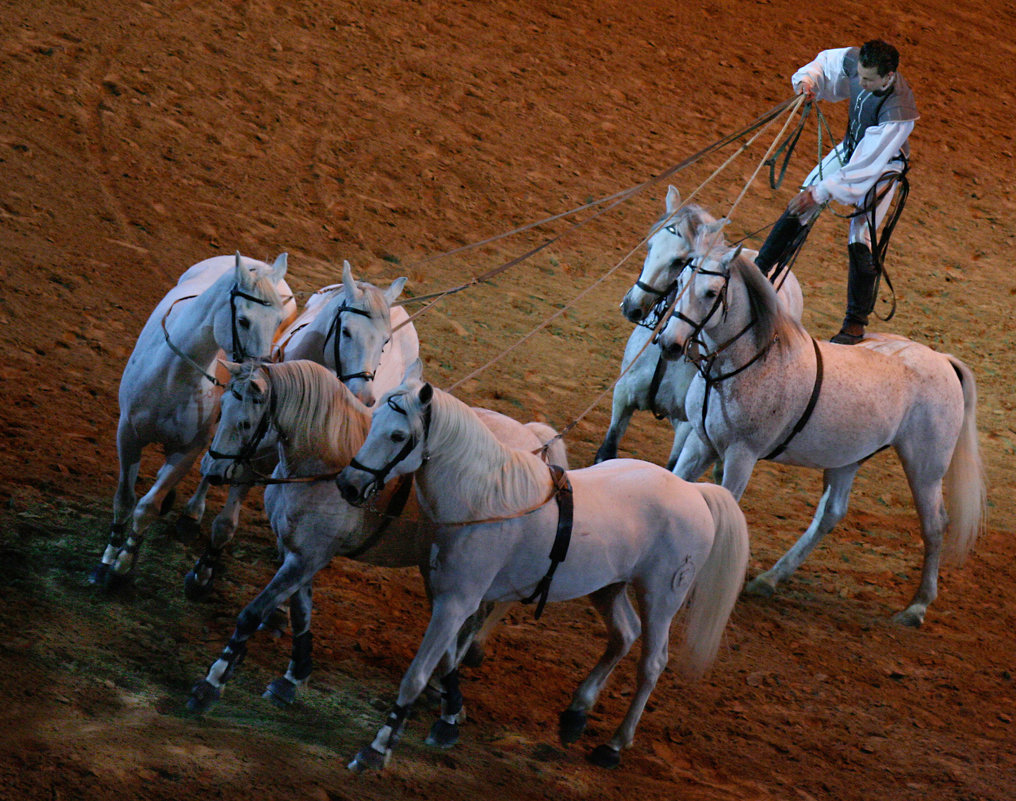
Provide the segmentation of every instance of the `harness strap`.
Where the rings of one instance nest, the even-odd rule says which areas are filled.
[[[816,357],[816,376],[811,395],[807,405],[801,416],[785,440],[762,459],[771,460],[782,454],[794,437],[804,428],[813,412],[818,400],[824,376],[824,371],[822,355],[817,341],[812,337],[813,346]]]
[[[558,566],[566,557],[570,542],[573,524],[574,510],[573,491],[565,470],[557,465],[549,465],[559,511],[558,523],[554,542],[549,556],[551,563],[548,571],[538,584],[534,592],[521,602],[530,603],[538,599],[533,619],[539,619],[545,606],[553,576]]]
[[[648,389],[648,407],[656,419],[661,420],[668,418],[667,413],[659,409],[656,404],[656,397],[660,387],[668,365],[661,351]]]

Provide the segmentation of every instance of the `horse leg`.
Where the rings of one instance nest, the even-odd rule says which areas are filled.
[[[467,598],[460,594],[443,593],[435,596],[430,620],[420,646],[401,682],[396,703],[372,742],[361,749],[346,767],[355,772],[362,772],[369,769],[380,770],[387,764],[400,737],[413,704],[423,690],[439,662],[450,663],[449,655],[453,653],[457,634],[464,622],[479,605],[479,597]]]
[[[607,645],[599,661],[577,688],[567,709],[561,714],[559,722],[559,738],[565,746],[578,740],[585,728],[589,711],[595,704],[607,680],[618,663],[628,652],[641,633],[641,623],[627,595],[627,583],[616,583],[603,588],[590,595],[590,600],[602,617],[607,627]]]
[[[464,628],[459,637],[459,645],[455,663],[475,668],[480,666],[483,661],[486,641],[497,624],[514,604],[510,602],[502,603],[483,603],[467,624],[474,623],[469,633]]]
[[[676,463],[671,472],[688,481],[694,481],[698,479],[706,468],[717,459],[717,455],[710,445],[703,441],[693,427],[688,434]]]
[[[688,437],[692,430],[691,424],[684,420],[671,416],[670,421],[674,429],[674,438],[670,454],[667,462],[666,469],[670,471],[674,471],[680,456]]]
[[[235,485],[230,485],[224,509],[214,518],[209,544],[205,551],[185,577],[185,595],[189,600],[196,601],[203,600],[212,592],[214,580],[222,571],[222,555],[226,546],[232,539],[238,526],[239,517],[243,501],[250,490],[250,485]]]
[[[602,443],[595,454],[594,464],[604,461],[617,458],[617,450],[620,439],[624,436],[635,408],[628,391],[620,381],[615,387],[613,393],[611,421]]]
[[[620,751],[632,744],[636,728],[649,698],[668,661],[670,623],[687,592],[687,588],[680,588],[680,592],[676,592],[668,578],[673,572],[667,569],[668,581],[664,586],[656,587],[648,591],[640,588],[638,593],[643,636],[642,646],[637,671],[638,684],[624,719],[608,742],[597,747],[589,754],[589,760],[600,767],[613,768],[620,763]]]
[[[937,598],[937,581],[941,559],[944,534],[948,521],[948,515],[945,507],[941,480],[930,480],[916,474],[923,468],[916,466],[911,470],[912,461],[906,460],[904,464],[920,520],[924,552],[921,580],[913,599],[905,610],[896,614],[893,619],[898,624],[915,627],[922,625],[927,608]]]
[[[771,597],[779,583],[787,579],[799,566],[826,534],[840,522],[846,513],[848,506],[849,494],[860,463],[856,463],[839,468],[826,470],[823,475],[823,493],[809,527],[792,547],[769,570],[764,572],[748,583],[745,588],[746,594],[764,597]]]
[[[134,438],[129,425],[121,419],[117,434],[117,445],[119,465],[118,485],[113,498],[113,519],[107,544],[99,562],[89,575],[89,582],[104,588],[111,587],[111,569],[121,549],[125,544],[127,531],[136,502],[135,488],[139,473],[142,445]]]
[[[295,701],[297,689],[307,681],[312,669],[312,634],[310,629],[312,608],[312,582],[308,581],[295,592],[290,599],[290,618],[293,635],[291,658],[285,675],[272,681],[263,694],[264,698],[281,707],[287,707]]]
[[[188,501],[184,510],[178,517],[175,524],[176,538],[184,544],[192,544],[201,534],[200,523],[205,510],[207,494],[210,484],[207,478],[203,475],[194,493]]]
[[[207,710],[220,698],[223,685],[231,677],[245,656],[249,638],[257,631],[264,619],[314,575],[316,565],[309,565],[299,556],[291,552],[286,554],[282,565],[265,588],[239,615],[233,634],[217,660],[212,664],[206,677],[194,685],[187,703],[188,710],[195,713],[201,713]]]

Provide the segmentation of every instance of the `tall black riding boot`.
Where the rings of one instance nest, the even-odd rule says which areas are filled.
[[[768,276],[774,265],[785,259],[792,247],[796,239],[805,226],[801,223],[796,215],[786,211],[776,222],[756,256],[755,263],[764,275]]]
[[[869,316],[875,304],[879,270],[874,262],[870,248],[864,243],[848,243],[849,265],[847,288],[847,308],[843,324],[839,333],[832,337],[830,341],[839,344],[855,344],[863,338]]]

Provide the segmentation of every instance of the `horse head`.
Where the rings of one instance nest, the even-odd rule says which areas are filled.
[[[690,261],[694,251],[694,243],[700,226],[713,220],[709,214],[696,205],[683,204],[677,189],[670,185],[666,198],[666,212],[654,225],[647,240],[648,251],[639,278],[626,294],[621,304],[622,312],[629,321],[638,323],[644,320],[652,308],[666,298],[676,285],[677,278]]]
[[[258,475],[253,463],[260,459],[271,456],[276,449],[277,437],[272,421],[271,385],[267,373],[260,364],[250,362],[242,364],[219,360],[232,376],[220,399],[221,415],[213,440],[201,463],[201,473],[214,485],[226,483],[252,483]]]
[[[275,335],[285,315],[285,303],[275,286],[284,279],[287,267],[287,254],[281,254],[272,265],[256,260],[242,257],[237,251],[234,270],[231,275],[227,273],[214,286],[224,294],[228,294],[228,302],[220,303],[213,322],[213,329],[218,345],[238,362],[248,359],[263,359],[269,356]]]
[[[351,504],[361,504],[380,491],[389,479],[417,471],[425,462],[434,388],[420,377],[420,363],[409,366],[403,383],[385,395],[373,411],[369,432],[365,441],[346,469],[342,471],[336,482],[344,499]]]
[[[396,279],[385,291],[369,283],[358,282],[354,280],[349,262],[345,261],[343,267],[343,279],[342,288],[324,313],[333,315],[325,348],[325,363],[365,406],[374,405],[373,382],[383,349],[391,337],[390,307],[400,295],[407,279],[403,277]]]

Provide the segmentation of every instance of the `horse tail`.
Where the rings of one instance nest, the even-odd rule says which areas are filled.
[[[976,423],[977,390],[974,375],[966,364],[951,355],[948,358],[960,381],[963,393],[964,409],[962,425],[944,481],[944,486],[949,520],[944,540],[944,555],[956,563],[962,563],[983,528],[986,506],[986,492],[983,466],[979,447]]]
[[[569,469],[566,447],[563,438],[560,438],[554,428],[545,423],[534,421],[524,425],[536,435],[542,444],[550,443],[544,458],[548,464],[560,466],[565,470]]]
[[[687,613],[685,641],[681,661],[691,676],[701,676],[714,660],[726,625],[743,585],[749,559],[749,539],[745,517],[732,494],[722,486],[706,483],[694,483],[694,487],[701,493],[712,515],[715,529],[712,546],[705,563],[696,576]]]

